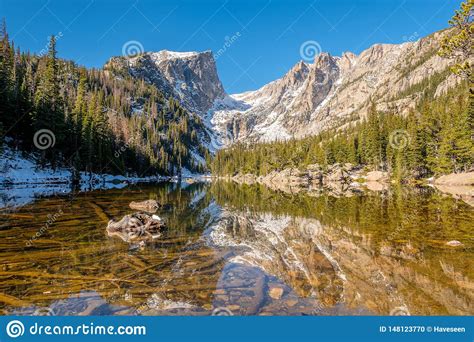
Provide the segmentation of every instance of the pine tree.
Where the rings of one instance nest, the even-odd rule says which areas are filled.
[[[367,128],[365,144],[364,149],[365,147],[364,155],[365,153],[365,158],[369,164],[378,168],[382,162],[382,142],[381,129],[380,116],[376,110],[375,103],[372,104],[369,110],[367,121]]]
[[[82,127],[83,122],[83,118],[87,110],[87,106],[85,97],[86,95],[86,87],[87,81],[86,72],[81,69],[79,81],[77,89],[77,94],[74,105],[74,108],[72,112],[72,148],[75,153],[81,147]],[[79,163],[79,161],[76,157],[76,162]],[[76,166],[79,167],[79,165]]]
[[[59,68],[56,53],[56,44],[55,37],[51,36],[49,44],[48,54],[45,58],[46,62],[45,70],[40,76],[39,84],[35,96],[35,111],[33,114],[33,125],[35,130],[48,129],[52,132],[55,138],[56,144],[55,148],[51,148],[42,151],[43,159],[49,159],[54,167],[58,164],[59,150],[63,147],[64,131],[65,125],[64,121],[63,102],[60,94],[59,73]]]
[[[468,0],[461,3],[461,8],[455,11],[455,14],[449,22],[449,23],[453,30],[443,38],[439,55],[451,59],[455,59],[456,63],[452,68],[452,71],[456,74],[463,76],[471,82],[471,94],[473,94],[472,82],[474,82],[473,66],[470,64],[473,56],[472,42],[474,41],[473,14],[474,0]]]
[[[6,27],[5,19],[3,19],[0,29],[0,119],[3,123],[4,129],[8,130],[15,122],[15,117],[12,109],[12,90],[13,84],[12,82],[13,68],[12,49],[10,44]]]

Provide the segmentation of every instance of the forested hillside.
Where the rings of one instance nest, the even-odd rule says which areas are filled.
[[[109,72],[81,67],[70,61],[59,59],[56,55],[56,38],[51,37],[47,53],[36,55],[20,51],[9,39],[4,22],[0,30],[0,120],[1,144],[6,136],[14,139],[12,144],[25,151],[37,154],[40,164],[55,167],[63,166],[72,167],[78,170],[102,173],[150,175],[155,174],[170,175],[180,173],[184,167],[192,171],[203,171],[205,167],[200,161],[207,151],[198,138],[205,133],[200,117],[186,112],[173,98],[165,98],[157,87],[129,77],[117,77]]]
[[[288,168],[303,168],[311,164],[319,164],[325,166],[337,163],[348,163],[366,166],[371,169],[390,171],[392,178],[401,181],[410,178],[421,178],[434,175],[471,171],[474,167],[474,81],[472,44],[474,37],[472,18],[473,1],[465,1],[449,22],[451,29],[441,40],[439,49],[431,51],[412,66],[409,56],[404,64],[403,75],[407,75],[434,54],[447,59],[450,65],[448,69],[439,71],[426,77],[406,88],[391,101],[407,98],[416,105],[406,116],[396,110],[377,111],[376,99],[372,98],[368,100],[369,110],[366,116],[358,115],[354,124],[303,139],[250,145],[240,144],[218,152],[212,163],[211,168],[214,173],[221,175],[247,174],[262,175]],[[438,87],[452,73],[461,81],[441,92]]]
[[[391,112],[376,112],[374,104],[366,119],[352,127],[337,131],[331,131],[305,139],[259,144],[248,146],[241,144],[218,152],[211,166],[212,172],[222,175],[232,175],[238,173],[250,173],[258,175],[265,175],[274,170],[279,170],[290,167],[304,167],[310,164],[330,165],[336,163],[348,163],[366,165],[373,169],[389,170],[395,178],[401,179],[407,177],[417,178],[446,173],[467,171],[474,166],[474,109],[467,82],[463,82],[443,96],[435,98],[433,94],[433,87],[428,86],[424,87],[423,98],[414,110],[405,117]]]

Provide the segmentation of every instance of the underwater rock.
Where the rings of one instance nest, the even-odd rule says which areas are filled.
[[[450,241],[445,244],[452,247],[462,246],[463,245],[460,241],[454,240]]]
[[[269,291],[269,296],[274,299],[278,300],[282,297],[284,290],[282,288],[278,287],[271,287]]]
[[[117,236],[121,238],[126,242],[140,240],[154,239],[161,236],[161,231],[165,226],[164,222],[155,215],[151,216],[144,213],[136,213],[124,216],[121,220],[117,222],[113,220],[110,220],[106,229],[109,236]]]
[[[162,206],[155,200],[146,200],[144,201],[138,202],[132,201],[129,205],[131,209],[144,211],[153,213],[154,212]]]

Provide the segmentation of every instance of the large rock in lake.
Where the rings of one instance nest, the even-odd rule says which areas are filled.
[[[106,229],[109,236],[117,236],[127,242],[139,240],[148,240],[157,238],[161,236],[161,231],[165,226],[164,222],[160,218],[155,215],[151,216],[143,213],[135,213],[133,214],[124,216],[121,220],[117,222],[113,220],[110,220]]]

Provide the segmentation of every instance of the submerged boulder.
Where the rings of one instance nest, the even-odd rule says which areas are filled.
[[[272,299],[279,300],[282,296],[284,292],[284,289],[280,287],[271,287],[268,292],[269,295]]]
[[[144,213],[135,213],[133,214],[124,216],[121,220],[117,222],[113,220],[110,220],[107,226],[106,230],[109,236],[117,236],[127,242],[141,240],[155,239],[161,236],[161,232],[165,225],[163,221],[158,216],[154,215],[151,216]]]
[[[450,240],[452,241],[448,241],[446,244],[447,246],[456,247],[463,246],[463,245],[460,241],[454,240]]]
[[[132,201],[129,205],[131,209],[144,211],[152,213],[154,212],[162,206],[155,200],[146,200],[144,201],[138,202]]]

